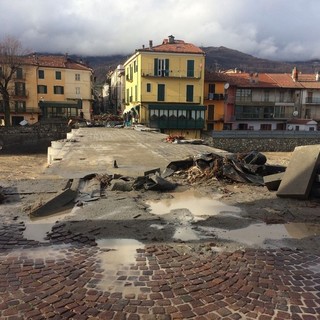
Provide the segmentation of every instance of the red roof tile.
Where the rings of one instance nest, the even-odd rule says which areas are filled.
[[[68,57],[63,55],[59,56],[53,55],[31,55],[24,57],[23,62],[27,64],[33,65],[37,65],[43,67],[50,67],[55,68],[68,69],[83,70],[92,71],[92,69],[85,65],[81,63],[71,59]]]
[[[161,45],[153,46],[152,46],[148,48],[138,49],[137,51],[159,52],[178,53],[202,54],[203,56],[205,53],[203,50],[196,46],[190,43],[187,43],[182,40],[175,40],[174,37],[171,41],[168,39],[164,39],[163,43]]]

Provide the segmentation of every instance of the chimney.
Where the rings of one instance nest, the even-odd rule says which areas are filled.
[[[153,45],[153,41],[151,40],[149,40],[149,48],[152,49]]]
[[[316,74],[316,81],[320,81],[320,72],[319,70]]]
[[[168,36],[169,42],[169,44],[173,44],[174,42],[175,37],[173,35],[169,35],[171,36]]]
[[[292,78],[295,83],[298,79],[298,71],[296,67],[294,67],[292,71]]]

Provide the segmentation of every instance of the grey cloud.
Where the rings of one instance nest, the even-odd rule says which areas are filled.
[[[316,0],[240,0],[139,0],[45,0],[0,0],[0,20],[2,24],[0,35],[12,35],[20,39],[24,46],[34,51],[65,52],[87,55],[129,54],[150,40],[157,44],[170,34],[200,46],[224,46],[263,58],[278,60],[290,60],[320,58],[319,49],[315,36],[319,31],[316,14],[320,11],[320,2]]]

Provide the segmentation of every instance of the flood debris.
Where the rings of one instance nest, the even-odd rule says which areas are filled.
[[[227,180],[231,182],[249,183],[251,184],[263,186],[264,184],[263,176],[274,173],[282,172],[285,171],[285,167],[268,165],[266,162],[267,160],[265,156],[259,152],[253,151],[249,153],[239,154],[223,154],[214,152],[201,154],[184,160],[171,162],[164,171],[162,176],[167,177],[172,175],[181,171],[187,172],[187,182],[194,183],[201,180],[208,180],[214,178],[218,180]]]
[[[79,183],[79,179],[69,179],[65,188],[64,188],[53,197],[44,203],[39,203],[36,207],[31,210],[30,214],[30,218],[36,218],[43,217],[54,214],[58,213],[66,209],[69,205],[73,204],[73,202],[77,194],[78,187]]]

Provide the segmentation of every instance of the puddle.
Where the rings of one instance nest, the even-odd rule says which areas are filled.
[[[173,236],[174,239],[178,239],[182,241],[189,241],[198,240],[201,238],[196,231],[191,228],[191,227],[186,225],[186,226],[176,228],[176,230]]]
[[[193,216],[197,217],[206,216],[211,216],[219,214],[223,212],[234,213],[238,213],[242,210],[234,206],[230,206],[223,203],[217,200],[218,195],[216,198],[209,196],[204,196],[196,190],[191,189],[183,192],[179,192],[171,193],[174,198],[158,200],[151,201],[147,201],[146,204],[150,206],[151,213],[158,215],[163,215],[168,213],[172,210],[180,209],[185,208],[191,212]]]
[[[98,289],[105,291],[110,291],[114,292],[118,291],[127,294],[134,293],[132,294],[137,294],[141,293],[141,287],[138,285],[139,281],[140,271],[135,269],[136,259],[139,255],[136,250],[144,247],[144,245],[140,242],[134,239],[101,239],[96,241],[98,246],[104,251],[98,255],[101,260],[101,267],[105,270],[103,277],[98,285]]]
[[[47,247],[46,246],[42,247],[34,248],[30,249],[16,250],[11,251],[8,255],[10,257],[26,257],[29,259],[42,259],[44,260],[49,259],[53,259],[58,260],[67,258],[67,254],[64,250],[69,248],[70,246],[71,245],[64,244],[62,245],[58,245]]]
[[[23,233],[24,238],[31,240],[42,242],[47,242],[50,240],[45,240],[46,235],[51,232],[52,228],[57,221],[61,221],[65,218],[76,215],[76,211],[80,209],[79,207],[73,207],[72,211],[66,210],[50,216],[33,218],[24,223],[26,228]]]
[[[320,226],[317,224],[293,223],[283,224],[277,224],[267,225],[263,223],[259,223],[257,224],[252,224],[245,228],[230,230],[208,227],[203,227],[199,226],[199,229],[203,230],[207,234],[215,234],[218,238],[223,239],[230,240],[249,245],[256,245],[260,246],[264,245],[267,240],[281,240],[290,238],[297,239],[301,239],[307,237],[316,235],[320,235]]]

